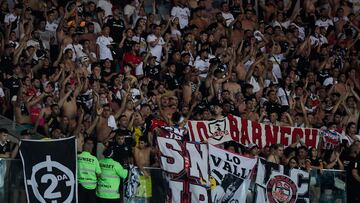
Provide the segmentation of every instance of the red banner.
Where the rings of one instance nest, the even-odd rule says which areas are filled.
[[[190,141],[194,141],[201,142],[206,141],[211,144],[220,144],[224,142],[232,140],[244,145],[251,143],[257,144],[260,148],[274,144],[281,143],[286,147],[296,142],[298,137],[309,147],[313,147],[317,148],[319,140],[319,130],[312,128],[302,128],[283,126],[266,125],[231,115],[229,115],[223,119],[208,121],[188,121],[188,128],[190,136]]]

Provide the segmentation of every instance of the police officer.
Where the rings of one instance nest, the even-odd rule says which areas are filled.
[[[84,141],[83,150],[78,156],[78,183],[79,181],[78,189],[78,193],[79,203],[96,203],[96,194],[97,178],[100,177],[101,171],[100,167],[99,162],[95,156],[91,155],[94,147],[94,141],[90,138],[85,138]]]
[[[120,195],[119,190],[120,182],[121,178],[125,179],[128,175],[128,171],[122,167],[120,163],[113,160],[112,158],[114,153],[112,148],[107,148],[103,153],[103,154],[105,158],[99,161],[100,163],[100,167],[102,172],[98,182],[96,194],[98,198],[98,203],[119,203],[120,201]]]

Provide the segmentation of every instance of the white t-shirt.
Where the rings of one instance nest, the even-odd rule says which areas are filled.
[[[113,5],[112,5],[110,1],[106,0],[99,0],[97,4],[97,8],[98,7],[102,8],[105,12],[105,16],[113,15],[112,10]]]
[[[6,15],[5,15],[4,19],[4,23],[10,24],[10,23],[14,22],[17,18],[17,16],[13,15],[15,14],[10,13]]]
[[[199,71],[203,71],[209,68],[210,65],[209,60],[209,59],[202,60],[199,55],[196,59],[194,64],[195,68],[199,70]],[[199,75],[200,77],[205,78],[207,77],[207,73],[203,73]]]
[[[222,12],[222,15],[225,20],[226,24],[226,26],[228,26],[234,21],[234,17],[230,12],[226,13]]]
[[[108,118],[108,127],[109,127],[113,130],[117,130],[118,129],[115,118],[113,115],[110,115]]]
[[[312,46],[315,46],[324,44],[328,43],[328,42],[327,38],[322,35],[318,36],[311,35],[310,38],[310,42]]]
[[[171,16],[179,18],[179,21],[180,29],[186,28],[184,27],[188,26],[190,14],[190,12],[189,8],[186,7],[182,7],[176,6],[172,8],[171,12]]]
[[[136,66],[135,70],[135,74],[136,76],[140,76],[144,75],[143,66],[143,62],[141,62]]]
[[[289,21],[280,22],[278,21],[274,21],[273,23],[273,27],[279,26],[286,29],[288,28],[291,22]]]
[[[58,28],[58,24],[54,22],[49,23],[51,22],[46,22],[46,25],[45,30],[48,31],[52,32],[56,32],[57,28]]]
[[[331,19],[326,19],[325,21],[320,18],[321,19],[318,19],[315,23],[316,26],[325,27],[326,31],[327,29],[330,25],[333,26],[333,23]]]
[[[107,47],[109,44],[110,46],[113,41],[114,40],[110,37],[107,37],[103,35],[97,38],[96,43],[99,47],[99,59],[102,60],[109,58],[107,59],[113,60],[112,52],[111,52],[110,48]]]
[[[289,106],[289,104],[288,100],[290,97],[290,91],[284,90],[284,88],[279,88],[277,92],[277,96],[280,98],[281,104],[281,105],[285,106]]]
[[[153,47],[150,45],[150,42],[154,42],[159,37],[157,37],[153,34],[147,36],[147,43],[149,43],[150,51],[152,55],[152,56],[156,56],[156,60],[159,62],[161,61],[162,51],[162,45],[166,44],[165,43],[164,39],[160,36],[160,39],[157,44]]]
[[[280,65],[283,59],[284,61],[284,57],[283,54],[278,54],[276,55],[272,55],[270,58],[270,59],[273,63],[273,67],[272,71],[276,78],[281,79],[282,77],[282,75],[280,67],[279,63]]]
[[[305,36],[305,28],[297,25],[298,24],[293,23],[289,24],[295,26],[298,30],[299,34],[299,38],[303,40],[304,40]]]
[[[135,97],[142,95],[141,94],[140,92],[139,89],[133,88],[130,90],[131,96],[134,102],[138,102],[136,101],[140,100]]]
[[[83,52],[83,48],[81,44],[69,44],[64,48],[63,52],[64,54],[65,50],[70,49],[73,51],[73,55],[72,60],[75,61],[77,59],[81,59],[79,58],[83,57],[87,55]]]
[[[100,27],[99,23],[92,21],[92,22],[94,26],[94,33],[97,34],[101,32],[102,30],[101,29],[101,25]]]
[[[0,98],[4,97],[5,95],[3,90],[0,86]]]
[[[260,91],[260,86],[258,82],[255,78],[254,76],[251,76],[249,83],[250,84],[253,86],[253,93],[255,93],[259,91]]]
[[[127,4],[124,8],[124,15],[128,17],[129,18],[134,14],[135,14],[136,9],[133,5],[129,4]]]
[[[334,78],[333,77],[329,77],[325,79],[323,83],[324,86],[333,85],[334,83]]]

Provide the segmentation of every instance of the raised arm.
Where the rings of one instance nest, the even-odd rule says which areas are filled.
[[[64,95],[62,96],[61,97],[58,103],[59,108],[62,108],[63,105],[70,95],[71,95],[72,91],[73,90],[69,91]]]
[[[128,100],[128,98],[130,95],[130,87],[124,95],[122,99],[122,102],[120,108],[116,113],[115,116],[114,114],[115,119],[119,118],[123,113],[125,110],[126,104]]]
[[[257,60],[252,64],[245,77],[245,80],[248,81],[249,81],[253,73],[255,67],[264,60],[264,57],[261,57],[261,58]]]
[[[96,112],[96,116],[94,120],[92,121],[91,125],[86,131],[87,135],[91,135],[91,134],[95,128],[98,122],[103,111],[103,108],[97,108]]]

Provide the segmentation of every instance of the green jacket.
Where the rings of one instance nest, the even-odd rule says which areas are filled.
[[[101,170],[102,172],[98,182],[96,194],[99,197],[105,199],[116,199],[120,198],[119,188],[120,184],[120,178],[126,179],[127,175],[128,175],[128,171],[121,166],[120,163],[115,161],[111,158],[106,158],[99,161]]]
[[[96,188],[97,182],[97,174],[100,174],[101,172],[100,166],[98,161],[96,157],[92,155],[88,152],[87,151],[83,151],[80,155],[79,153],[77,158],[78,162],[78,181],[84,188],[92,190]]]

